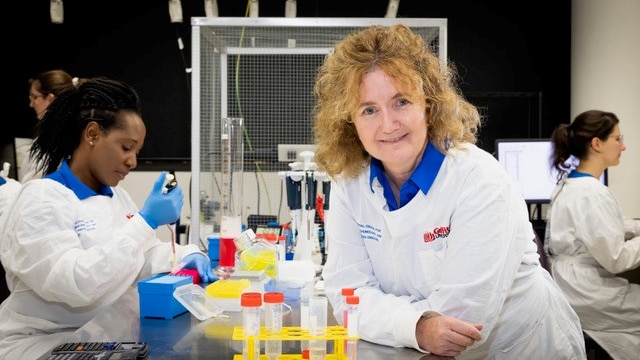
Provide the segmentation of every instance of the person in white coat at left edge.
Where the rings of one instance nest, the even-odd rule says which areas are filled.
[[[0,258],[5,269],[10,296],[0,305],[0,359],[37,359],[57,344],[61,334],[70,333],[82,326],[121,297],[137,291],[135,285],[139,280],[155,274],[169,272],[173,265],[172,245],[156,238],[155,228],[178,220],[183,201],[183,193],[180,185],[164,195],[164,171],[157,179],[142,208],[138,208],[126,191],[118,185],[137,164],[137,154],[143,146],[146,130],[141,114],[139,97],[135,90],[125,83],[107,79],[94,79],[58,95],[38,124],[32,148],[35,152],[37,163],[43,165],[45,176],[25,183],[12,203],[0,218]],[[194,245],[176,246],[177,258],[188,268],[197,270],[203,282],[211,282],[214,278],[209,259]]]

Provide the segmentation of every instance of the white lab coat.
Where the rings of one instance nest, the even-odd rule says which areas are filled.
[[[466,151],[453,151],[453,155],[446,157],[429,191],[425,194],[420,191],[409,203],[397,210],[388,212],[381,185],[376,180],[371,191],[369,169],[354,180],[333,179],[330,197],[331,210],[326,219],[325,231],[332,247],[323,271],[326,293],[332,304],[337,321],[341,324],[344,305],[340,292],[342,287],[353,287],[360,298],[360,320],[358,329],[361,339],[390,346],[419,348],[415,335],[416,323],[421,316],[430,316],[437,313],[484,325],[482,341],[464,351],[458,359],[586,359],[583,337],[578,319],[547,272],[540,265],[532,227],[525,202],[508,175],[491,155],[473,145],[466,145]]]
[[[137,207],[126,191],[119,187],[112,188],[114,197],[92,196],[81,201],[72,190],[52,179],[45,178],[30,181],[24,184],[16,200],[0,219],[0,258],[5,269],[7,284],[12,294],[0,305],[0,359],[25,359],[37,354],[42,354],[50,349],[52,343],[45,341],[54,333],[71,332],[83,325],[126,293],[136,290],[137,280],[159,273],[170,271],[172,256],[170,243],[160,241],[153,230],[137,212]],[[199,250],[195,245],[177,246],[178,259]]]
[[[548,221],[545,239],[545,246],[550,253],[552,275],[579,316],[584,330],[606,350],[616,360],[636,360],[640,351],[640,284],[630,283],[624,278],[614,275],[640,266],[640,221],[628,221],[625,228],[622,212],[610,189],[592,177],[566,178],[554,191],[548,214]],[[625,233],[633,237],[625,241]]]
[[[21,188],[21,184],[17,181],[10,178],[6,178],[6,183],[0,186],[0,217],[5,209],[9,207],[10,203],[17,194]]]

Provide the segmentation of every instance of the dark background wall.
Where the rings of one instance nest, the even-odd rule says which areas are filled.
[[[126,81],[139,90],[143,103],[143,115],[149,131],[140,158],[190,158],[190,76],[186,70],[190,67],[191,16],[205,16],[203,0],[182,0],[184,22],[180,24],[171,24],[166,0],[135,1],[127,0],[92,1],[64,0],[64,24],[51,24],[48,0],[12,2],[9,14],[15,21],[5,39],[5,62],[8,66],[4,105],[8,107],[0,137],[5,142],[14,137],[31,137],[36,120],[32,109],[28,107],[28,78],[38,72],[55,68],[65,69],[74,77],[106,76]],[[461,0],[453,1],[412,1],[402,0],[399,7],[397,17],[448,18],[448,56],[459,72],[461,89],[470,100],[480,106],[487,119],[480,135],[480,146],[492,152],[494,139],[508,137],[548,137],[555,124],[569,121],[570,71],[570,1],[510,2]],[[383,17],[387,7],[387,0],[338,1],[334,0],[298,0],[297,17]],[[245,17],[247,1],[218,0],[220,17]],[[283,17],[285,0],[272,1],[261,0],[260,17]],[[178,36],[183,40],[184,50],[178,47]]]

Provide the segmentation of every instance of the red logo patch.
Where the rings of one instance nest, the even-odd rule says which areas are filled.
[[[437,238],[444,238],[448,236],[450,232],[450,228],[448,226],[444,226],[442,227],[438,227],[429,232],[425,232],[423,235],[423,241],[426,243],[434,241]]]

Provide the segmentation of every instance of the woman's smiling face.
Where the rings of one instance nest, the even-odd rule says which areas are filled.
[[[387,171],[396,172],[411,172],[418,165],[428,141],[426,111],[425,102],[421,94],[407,93],[405,89],[399,88],[399,83],[389,76],[382,69],[376,69],[363,75],[359,90],[359,105],[352,118],[360,140],[368,153],[382,162]]]

